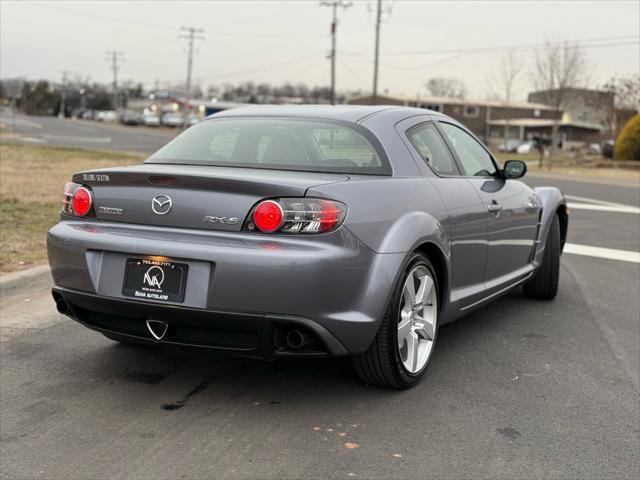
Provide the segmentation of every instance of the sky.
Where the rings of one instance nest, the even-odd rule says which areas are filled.
[[[180,26],[202,27],[204,39],[196,42],[192,82],[205,90],[207,86],[248,81],[280,84],[305,82],[311,86],[328,86],[331,10],[316,0],[200,1],[34,1],[0,0],[0,78],[42,78],[59,82],[63,71],[99,82],[111,82],[112,74],[106,51],[124,52],[119,79],[141,82],[148,88],[158,85],[185,83],[187,64],[187,44],[179,36]],[[515,97],[523,100],[532,86],[535,51],[547,40],[581,41],[590,65],[589,83],[597,87],[613,75],[640,74],[640,1],[468,1],[384,0],[381,29],[379,91],[410,96],[426,95],[425,81],[432,77],[457,77],[465,82],[471,98],[484,98],[489,91],[489,78],[509,49],[514,49],[524,65]],[[372,90],[375,14],[375,1],[353,1],[351,7],[339,10],[337,42],[337,90]]]

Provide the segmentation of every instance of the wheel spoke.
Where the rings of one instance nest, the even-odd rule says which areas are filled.
[[[432,279],[428,275],[424,275],[419,278],[420,284],[418,290],[416,294],[416,303],[424,303],[427,299],[433,284]]]
[[[398,344],[401,348],[405,339],[409,334],[411,330],[412,323],[410,314],[403,311],[401,313],[401,319],[398,325]]]
[[[418,322],[416,322],[416,328],[415,330],[418,335],[427,340],[433,340],[435,334],[433,322],[433,318],[428,310],[433,307],[426,307],[425,312],[427,314],[420,318]]]
[[[424,277],[424,288],[421,299],[422,300],[419,300],[425,304],[427,304],[432,294],[433,289],[434,287],[434,283],[432,278],[428,275]]]
[[[419,349],[419,337],[415,332],[411,332],[406,338],[407,346],[407,361],[410,371],[416,371]]]
[[[404,285],[403,292],[404,299],[406,307],[407,303],[411,308],[416,302],[416,298],[415,283],[413,275],[409,275]]]

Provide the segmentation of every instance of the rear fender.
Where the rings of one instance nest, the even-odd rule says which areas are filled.
[[[397,219],[388,230],[379,247],[380,251],[385,253],[398,252],[413,252],[421,245],[428,242],[433,243],[439,247],[448,257],[448,250],[447,237],[443,226],[436,218],[424,212],[413,211],[415,212],[409,212]]]
[[[554,217],[558,214],[558,210],[566,211],[566,199],[559,189],[552,187],[536,187],[535,189],[537,200],[541,205],[542,213],[533,265],[538,266],[541,262],[544,255],[545,246]],[[566,222],[564,226],[563,244],[566,237]]]
[[[395,275],[394,286],[398,281],[413,253],[420,250],[424,253],[430,250],[433,254],[437,253],[438,258],[430,258],[436,270],[440,270],[440,307],[442,319],[446,319],[448,315],[448,303],[450,288],[449,282],[450,260],[450,245],[443,226],[435,217],[423,212],[410,212],[397,219],[387,232],[380,245],[380,250],[387,253],[396,252],[405,254],[405,258]],[[388,302],[392,299],[393,289],[389,294]]]

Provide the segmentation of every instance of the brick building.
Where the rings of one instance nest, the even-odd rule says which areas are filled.
[[[492,140],[501,141],[506,138],[511,139],[527,140],[535,136],[550,137],[554,121],[560,121],[559,129],[562,143],[570,145],[589,142],[598,136],[602,129],[601,125],[584,121],[563,120],[564,112],[556,112],[551,106],[537,102],[514,102],[508,105],[497,101],[477,100],[441,97],[420,97],[382,96],[378,95],[376,104],[381,105],[396,105],[423,108],[443,113],[462,123],[484,141],[488,143]],[[373,96],[364,96],[350,99],[348,104],[367,105],[372,104]]]

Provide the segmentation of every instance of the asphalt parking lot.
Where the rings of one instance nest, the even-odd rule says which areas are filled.
[[[152,153],[166,143],[182,130],[179,129],[157,128],[141,126],[127,126],[116,123],[106,123],[88,120],[60,119],[49,116],[27,116],[19,113],[13,114],[8,110],[2,109],[0,113],[0,121],[6,129],[14,134],[12,142],[35,145],[42,144],[58,146],[131,152]]]
[[[361,385],[344,359],[267,362],[199,352],[121,346],[57,314],[49,294],[50,280],[46,270],[27,281],[4,283],[1,296],[0,365],[0,477],[6,478],[483,478],[636,478],[640,470],[640,386],[640,264],[635,256],[640,249],[640,188],[596,181],[572,181],[555,177],[527,176],[530,185],[558,185],[572,202],[568,251],[562,258],[560,293],[554,302],[529,301],[518,291],[440,330],[437,350],[423,382],[411,391],[395,391]]]

